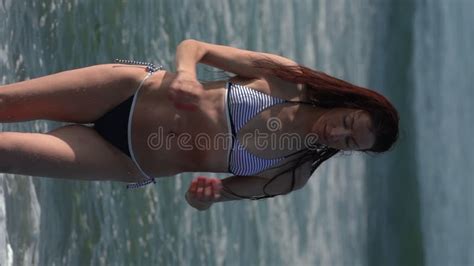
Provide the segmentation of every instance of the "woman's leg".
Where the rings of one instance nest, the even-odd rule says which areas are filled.
[[[91,123],[133,94],[146,74],[145,67],[115,64],[106,64],[67,71],[21,82],[0,86],[0,122],[15,122],[40,119],[79,123]]]
[[[132,160],[111,144],[106,141],[95,131],[87,126],[79,125],[70,125],[56,129],[46,134],[38,133],[0,132],[0,172],[36,176],[83,180],[112,180],[128,182],[134,182],[145,179],[136,167]]]

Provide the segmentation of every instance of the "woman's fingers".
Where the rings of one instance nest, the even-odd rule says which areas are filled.
[[[178,72],[169,86],[168,94],[168,98],[173,104],[176,109],[187,111],[193,111],[197,110],[199,106],[200,96],[201,93],[204,89],[203,85],[192,75],[188,73],[184,72]]]
[[[198,183],[197,184],[197,179],[193,179],[190,186],[188,191],[193,195],[195,195],[197,191]]]
[[[216,199],[220,198],[221,194],[222,186],[221,180],[217,178],[216,178],[212,180],[213,194],[214,199]]]
[[[211,202],[217,199],[221,196],[222,184],[220,179],[216,178],[208,178],[201,176],[199,176],[192,181],[189,190],[190,195],[200,201],[207,202]]]
[[[205,187],[207,181],[207,177],[198,177],[193,179],[186,194],[185,198],[189,205],[199,210],[203,210],[207,209],[212,205],[212,201],[207,201],[203,200]]]
[[[205,187],[204,200],[207,201],[211,201],[213,197],[213,190],[212,183],[212,179],[208,178],[209,179],[206,179]]]
[[[205,177],[201,177],[201,176],[197,178],[197,188],[196,197],[200,200],[202,200],[204,197],[204,191],[206,179]]]

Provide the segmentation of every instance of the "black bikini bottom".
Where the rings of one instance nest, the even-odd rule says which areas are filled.
[[[106,113],[101,117],[97,120],[93,122],[94,124],[93,128],[104,138],[109,142],[119,149],[128,156],[131,157],[130,152],[128,145],[128,121],[131,108],[133,100],[133,95],[124,101],[114,108]]]

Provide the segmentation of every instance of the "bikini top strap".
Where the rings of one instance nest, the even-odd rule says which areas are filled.
[[[300,101],[284,100],[285,103],[303,104],[306,105],[316,106],[316,104],[311,102]]]

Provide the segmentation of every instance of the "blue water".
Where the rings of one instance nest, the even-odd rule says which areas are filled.
[[[402,137],[394,152],[375,158],[365,155],[339,156],[324,164],[313,177],[305,188],[290,195],[257,202],[243,201],[216,204],[208,212],[198,212],[186,205],[183,196],[193,176],[188,174],[161,179],[156,186],[127,192],[122,184],[110,182],[81,182],[13,175],[0,175],[0,265],[338,265],[399,265],[403,263],[435,265],[474,265],[474,247],[472,193],[474,188],[472,178],[472,106],[473,56],[468,52],[473,43],[472,16],[473,4],[470,0],[442,1],[398,1],[340,0],[264,1],[240,0],[214,1],[88,0],[76,1],[48,0],[44,1],[0,0],[0,78],[4,84],[67,69],[108,62],[115,58],[130,58],[157,62],[173,70],[175,46],[183,39],[191,38],[284,55],[304,64],[358,84],[375,88],[393,99],[402,114]],[[0,124],[2,131],[46,132],[62,124],[46,121],[35,121],[24,123]],[[199,74],[202,79],[214,78],[214,73],[200,67]]]
[[[416,29],[415,40],[417,44],[415,55],[414,68],[418,75],[415,88],[415,100],[417,148],[418,167],[420,175],[423,232],[427,261],[428,265],[474,265],[474,207],[473,203],[474,183],[473,177],[474,169],[473,159],[474,109],[472,102],[474,98],[474,57],[470,51],[474,44],[473,14],[474,1],[427,1],[419,4],[420,8],[416,16]]]

